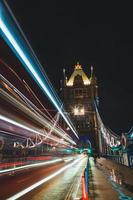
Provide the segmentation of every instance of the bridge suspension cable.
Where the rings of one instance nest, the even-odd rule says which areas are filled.
[[[112,131],[112,130],[105,126],[102,120],[97,107],[95,102],[94,104],[96,113],[98,126],[99,133],[104,140],[107,146],[109,146],[111,148],[120,146],[121,142],[120,144],[120,137]]]

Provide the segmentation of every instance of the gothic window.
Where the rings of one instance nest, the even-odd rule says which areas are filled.
[[[84,85],[83,82],[82,76],[78,75],[77,75],[74,80],[74,86],[80,87],[78,86]]]
[[[83,90],[81,89],[75,89],[74,92],[74,97],[82,97],[83,95]]]
[[[87,91],[86,87],[84,90],[83,88],[83,95],[84,97],[88,97]]]

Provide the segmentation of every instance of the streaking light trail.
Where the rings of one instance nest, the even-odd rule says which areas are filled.
[[[42,162],[40,163],[31,164],[17,167],[12,168],[8,169],[0,170],[0,174],[1,174],[14,171],[21,170],[29,168],[31,168],[43,166],[56,163],[63,161],[63,159],[54,159],[56,160]]]
[[[47,132],[49,133],[45,132],[45,140],[47,137],[47,135],[52,135],[52,132],[55,132],[58,136],[63,138],[70,142],[71,143],[76,145],[76,144],[66,132],[60,127],[59,126],[57,127],[55,123],[56,123],[56,121],[52,123],[52,121],[48,121],[45,117],[42,116],[42,112],[40,113],[37,112],[37,107],[28,99],[16,88],[6,79],[1,75],[0,74],[0,79],[3,81],[13,89],[13,91],[19,95],[24,101],[28,107],[28,109],[20,102],[14,98],[6,92],[3,90],[1,90],[1,94],[12,101],[17,108],[21,109],[22,113],[23,111],[27,111],[25,112],[44,126],[45,126],[51,131]]]
[[[27,54],[29,52],[24,53],[21,46],[15,38],[14,34],[13,36],[14,31],[13,30],[8,24],[4,19],[3,21],[2,14],[3,14],[1,11],[0,16],[0,27],[2,34],[3,38],[5,39],[8,44],[13,50],[15,52],[19,59],[28,71],[29,72],[30,72],[34,79],[42,89],[59,112],[68,125],[71,129],[77,138],[79,138],[76,132],[72,126],[68,119],[63,112],[63,108],[62,110],[57,100],[54,96],[50,91],[50,89],[46,86],[46,82],[42,79],[41,75],[38,74],[40,73],[36,71],[38,70],[37,66],[35,67],[36,66],[33,63],[35,62],[30,59],[28,59]],[[17,37],[20,38],[20,37],[21,36]]]
[[[44,137],[47,136],[47,138],[48,138],[59,143],[63,144],[68,146],[66,142],[60,139],[58,139],[54,137],[49,135],[45,135],[45,134],[35,130],[27,126],[13,120],[2,115],[0,115],[0,120],[2,120],[12,124],[19,127],[31,132],[35,134],[38,134]],[[73,143],[75,142],[71,140],[72,144]],[[68,137],[69,141],[70,143],[70,140]]]
[[[82,159],[83,159],[84,156],[83,156],[79,158],[73,162],[65,166],[58,170],[54,173],[47,177],[39,181],[27,188],[18,193],[13,196],[7,199],[10,200],[15,200],[21,197],[34,189],[45,183],[55,177],[60,174],[64,171],[66,170],[77,163]]]

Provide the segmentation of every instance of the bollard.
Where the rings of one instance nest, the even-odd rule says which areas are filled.
[[[88,193],[86,191],[86,186],[84,173],[83,171],[82,180],[82,200],[89,200],[88,195]]]
[[[83,172],[82,177],[82,200],[90,200],[89,195],[88,197],[89,189],[89,158],[86,166]]]

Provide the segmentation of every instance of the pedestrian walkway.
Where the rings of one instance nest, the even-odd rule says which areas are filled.
[[[90,159],[90,171],[89,188],[89,196],[91,200],[118,200],[119,198],[119,196],[116,191],[113,190],[111,185],[108,181],[107,179],[102,172],[94,163],[92,159]]]
[[[98,163],[95,164],[92,157],[91,159],[90,157],[90,167],[89,186],[89,194],[90,200],[121,200],[125,199],[129,200],[133,200],[132,196],[133,194],[123,188],[122,183],[120,179],[119,178],[117,183],[116,179],[117,181],[116,177],[114,180],[113,174],[110,170],[106,170],[104,166],[99,160]]]
[[[132,188],[132,192],[133,190],[133,168],[130,168],[124,165],[122,165],[112,160],[103,158],[99,158],[101,159],[97,159],[97,163],[99,164],[108,170],[112,170],[113,169],[117,175],[119,173],[121,176],[123,183],[128,186]]]

